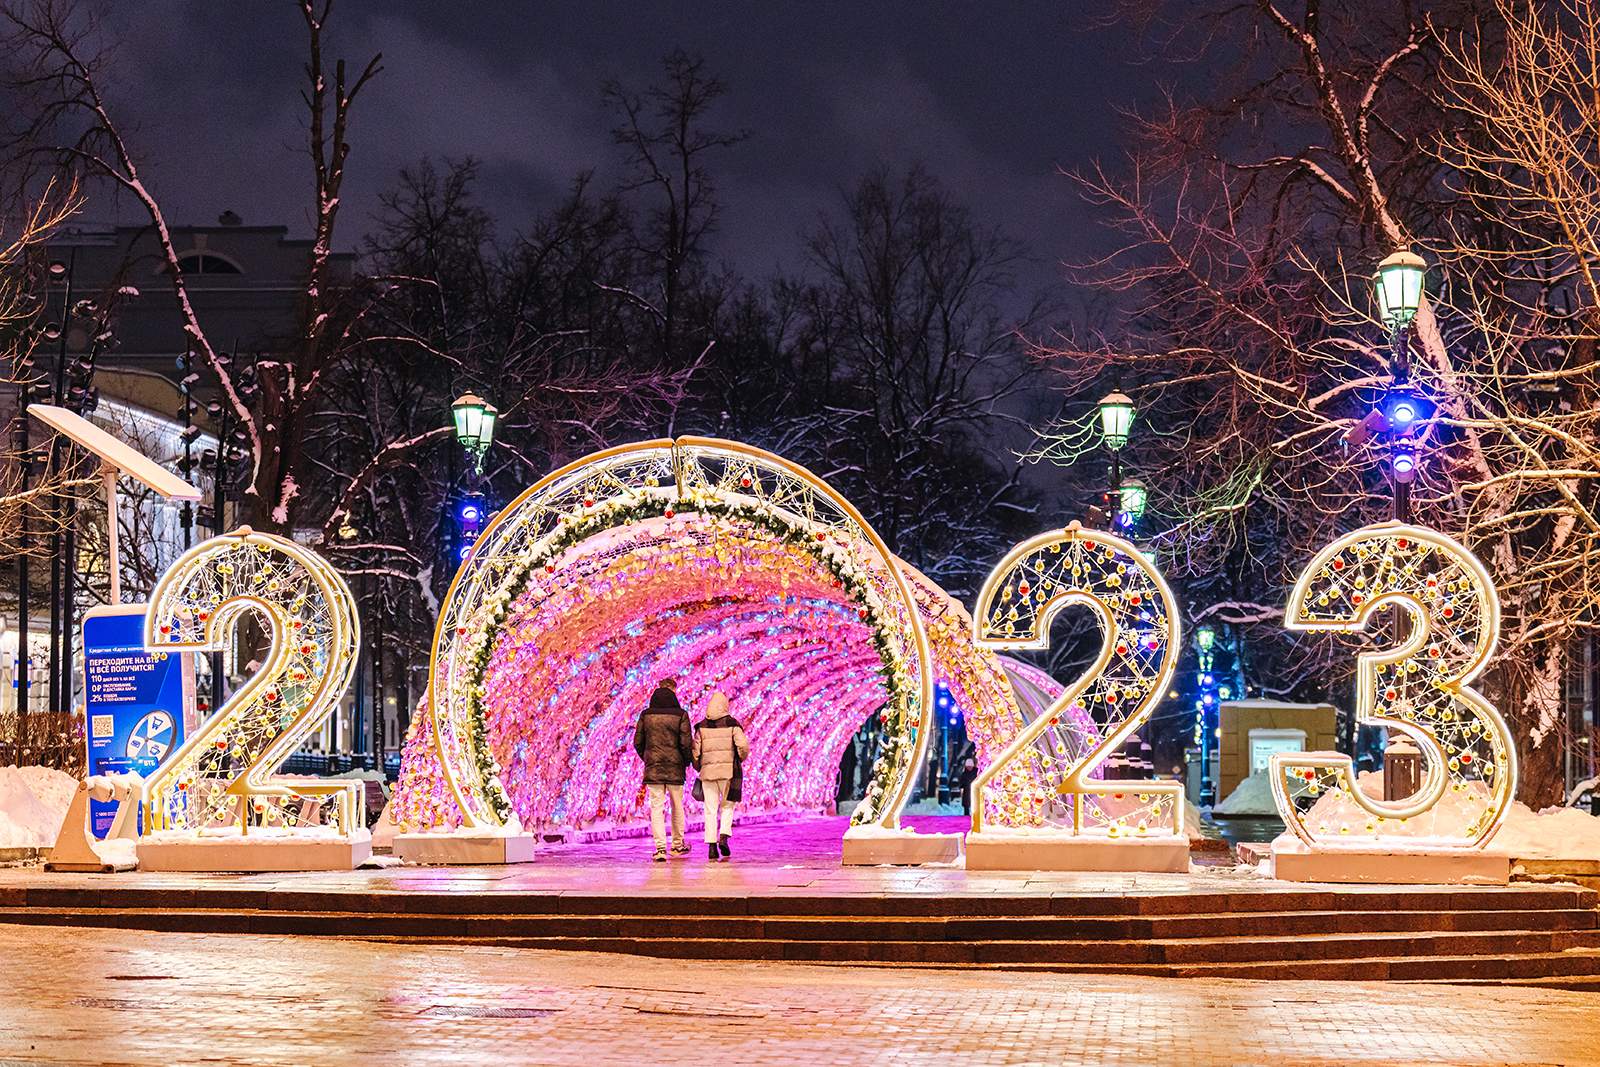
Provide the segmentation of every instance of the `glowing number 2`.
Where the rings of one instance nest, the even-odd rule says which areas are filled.
[[[316,553],[285,539],[245,528],[210,539],[181,556],[158,582],[146,618],[145,644],[152,649],[227,647],[242,617],[253,610],[271,632],[271,647],[263,666],[157,770],[148,783],[149,828],[200,828],[236,820],[246,833],[251,825],[290,828],[299,820],[298,804],[308,798],[336,797],[340,832],[352,831],[359,783],[272,780],[273,772],[336,707],[354,673],[360,633],[355,601],[343,579]],[[225,789],[210,788],[218,779],[227,779]]]
[[[973,798],[981,802],[983,785],[1044,734],[1048,745],[1039,756],[1062,770],[1059,792],[1073,796],[1073,830],[1084,831],[1085,796],[1100,797],[1095,827],[1113,836],[1184,832],[1179,783],[1139,782],[1135,790],[1127,783],[1090,779],[1091,773],[1144,723],[1163,696],[1176,669],[1181,630],[1174,597],[1159,573],[1135,546],[1111,534],[1084,530],[1075,522],[1065,529],[1040,535],[1015,547],[993,570],[981,590],[973,617],[976,644],[992,648],[1046,648],[1051,621],[1069,604],[1087,605],[1100,621],[1103,638],[1098,659],[1044,714],[1028,726],[973,783]],[[973,804],[973,831],[982,831],[982,802]],[[1128,799],[1135,794],[1147,807],[1136,807]],[[1104,732],[1096,726],[1095,711],[1105,723]]]
[[[1402,732],[1414,740],[1425,755],[1428,775],[1415,796],[1393,802],[1373,801],[1358,788],[1351,759],[1345,755],[1283,753],[1272,757],[1272,783],[1280,814],[1303,841],[1347,839],[1351,836],[1429,838],[1468,847],[1484,844],[1498,827],[1512,798],[1516,774],[1515,748],[1505,722],[1492,705],[1469,686],[1493,654],[1499,634],[1499,602],[1488,571],[1465,547],[1436,531],[1389,522],[1359,530],[1340,538],[1310,561],[1291,594],[1285,625],[1294,630],[1360,630],[1379,607],[1395,604],[1411,617],[1412,633],[1401,647],[1357,655],[1357,721]],[[1314,826],[1292,803],[1292,791],[1321,797],[1329,791],[1342,808],[1325,805]],[[1436,812],[1431,833],[1417,834],[1409,821],[1433,812],[1449,790],[1453,811],[1441,830]]]

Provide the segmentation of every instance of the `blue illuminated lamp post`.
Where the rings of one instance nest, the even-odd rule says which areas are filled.
[[[1111,490],[1107,513],[1112,527],[1116,525],[1121,511],[1123,490],[1120,466],[1120,451],[1127,443],[1135,415],[1133,399],[1115,389],[1098,403],[1105,445],[1111,454],[1111,466],[1110,470]]]
[[[1201,804],[1214,803],[1216,799],[1211,774],[1211,753],[1215,740],[1211,712],[1216,704],[1215,677],[1213,671],[1216,629],[1206,622],[1196,629],[1195,634],[1198,653],[1199,674],[1198,679],[1200,693],[1196,703],[1197,730],[1201,757],[1201,783],[1199,798]]]
[[[485,517],[484,497],[478,487],[481,481],[484,457],[493,440],[498,416],[496,407],[474,394],[468,392],[452,403],[452,415],[457,440],[472,458],[472,467],[469,473],[468,490],[458,509],[457,520],[461,531],[460,558],[465,559],[482,529]]]
[[[1385,258],[1379,265],[1373,280],[1375,296],[1380,318],[1390,330],[1395,387],[1385,402],[1383,415],[1392,434],[1391,467],[1394,484],[1393,518],[1404,523],[1410,519],[1409,489],[1416,476],[1416,451],[1412,439],[1412,427],[1426,415],[1424,401],[1409,390],[1409,347],[1405,334],[1420,308],[1427,268],[1425,260],[1410,251],[1399,251]]]

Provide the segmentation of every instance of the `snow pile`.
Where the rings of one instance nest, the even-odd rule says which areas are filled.
[[[1600,860],[1600,819],[1578,809],[1554,807],[1535,813],[1526,805],[1515,801],[1509,808],[1502,826],[1490,842],[1495,846],[1511,852],[1515,857],[1533,859]]]
[[[33,767],[26,768],[0,767],[0,848],[36,848],[53,846],[59,834],[76,782],[59,772]],[[54,778],[56,774],[71,784],[63,792]],[[31,787],[38,782],[43,798]]]
[[[1270,769],[1262,769],[1240,782],[1233,792],[1220,804],[1211,809],[1214,816],[1275,816],[1279,814],[1272,792]],[[1304,785],[1295,788],[1291,782],[1292,795],[1298,796],[1304,789]]]
[[[115,866],[131,868],[137,865],[137,841],[129,838],[116,838],[107,840],[90,840],[90,846],[96,855],[105,863]]]
[[[1520,801],[1510,804],[1503,824],[1487,844],[1519,858],[1600,860],[1600,819],[1573,808],[1548,808],[1536,813]],[[1466,827],[1477,819],[1485,801],[1486,789],[1482,783],[1470,783],[1464,791],[1447,790],[1433,810],[1402,822],[1388,819],[1381,828],[1385,838],[1462,838]],[[1348,797],[1324,794],[1311,809],[1304,821],[1313,832],[1326,825],[1328,833],[1339,833],[1346,827],[1351,841],[1373,840],[1366,828],[1374,819]],[[1382,799],[1382,773],[1364,772],[1358,778],[1363,793],[1374,799]],[[1287,832],[1273,846],[1290,846],[1296,839]]]
[[[30,790],[47,807],[54,811],[59,811],[63,819],[79,784],[76,778],[56,769],[36,766],[16,768]]]
[[[1384,837],[1464,839],[1466,828],[1477,821],[1487,801],[1487,788],[1483,782],[1470,782],[1460,791],[1447,789],[1432,810],[1403,821],[1388,818],[1382,825],[1381,831]],[[1311,832],[1371,838],[1377,825],[1375,816],[1359,806],[1346,792],[1329,792],[1323,794],[1304,817],[1304,823]],[[1360,772],[1357,785],[1368,799],[1381,800],[1383,795],[1383,777],[1381,772]]]

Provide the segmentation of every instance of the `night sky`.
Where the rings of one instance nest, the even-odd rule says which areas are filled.
[[[720,129],[748,129],[754,136],[715,162],[724,214],[713,252],[749,276],[797,265],[797,233],[867,169],[881,161],[900,167],[919,160],[986,221],[1027,242],[1038,261],[1025,280],[1036,285],[1061,276],[1057,263],[1108,250],[1111,239],[1059,170],[1117,155],[1116,110],[1153,97],[1159,71],[1130,63],[1125,31],[1085,28],[1097,4],[989,2],[868,3],[821,0],[785,3],[349,2],[335,5],[328,54],[358,70],[379,50],[386,69],[355,104],[340,248],[354,248],[399,169],[420,159],[473,156],[483,163],[478,196],[506,233],[523,226],[564,193],[579,170],[594,169],[608,185],[618,171],[599,88],[610,75],[637,89],[660,76],[660,59],[676,45],[701,54],[731,88],[712,119]],[[148,1],[112,7],[108,28],[119,35],[113,105],[132,131],[147,174],[173,224],[208,224],[230,208],[251,224],[287,224],[294,236],[309,236],[310,173],[300,100],[306,34],[297,10],[288,2]],[[129,208],[95,203],[89,221],[141,221]]]

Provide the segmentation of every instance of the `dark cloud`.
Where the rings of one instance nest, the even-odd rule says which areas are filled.
[[[614,177],[616,162],[599,88],[610,75],[641,87],[659,74],[661,57],[676,45],[702,54],[731,88],[714,121],[755,135],[717,164],[725,213],[717,251],[741,269],[756,275],[796,256],[795,233],[870,166],[922,162],[986,220],[1029,242],[1044,264],[1103,250],[1091,213],[1059,171],[1114,152],[1114,107],[1130,105],[1148,84],[1149,73],[1118,60],[1115,31],[1083,31],[1075,5],[1058,3],[662,2],[441,3],[415,1],[336,4],[329,47],[356,69],[381,50],[386,69],[356,104],[341,245],[353,246],[398,170],[422,158],[474,156],[484,164],[479,197],[506,231],[526,225],[586,168]],[[133,138],[174,223],[208,221],[230,207],[252,223],[284,223],[301,236],[307,231],[310,178],[300,103],[305,29],[291,3],[148,0],[112,10],[110,26],[121,35],[115,104],[140,123]]]

